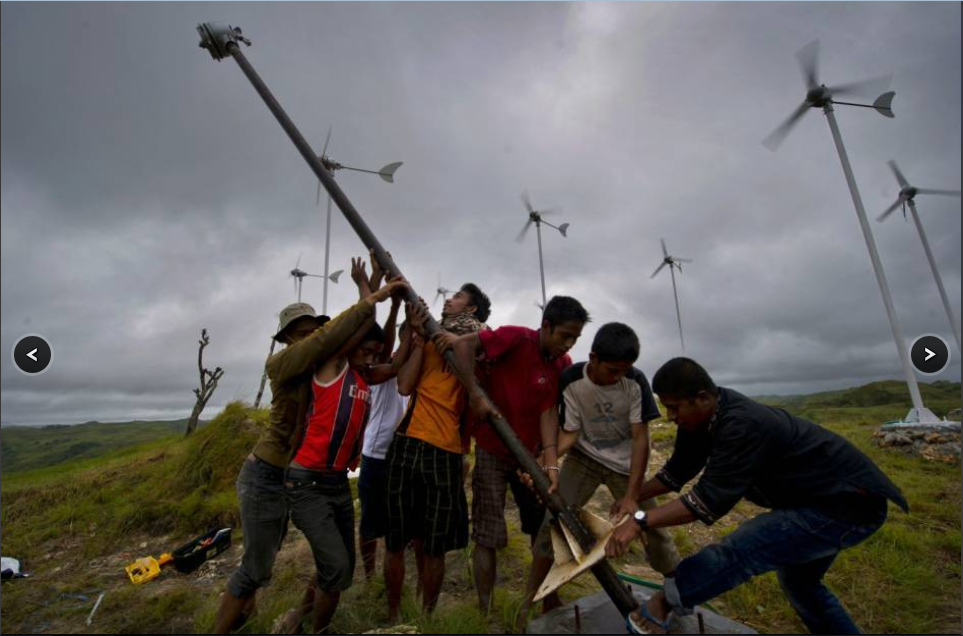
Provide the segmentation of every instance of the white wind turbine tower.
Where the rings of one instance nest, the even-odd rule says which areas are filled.
[[[960,352],[960,332],[957,320],[954,315],[944,286],[915,205],[915,195],[920,194],[927,194],[960,197],[962,193],[958,190],[948,190],[925,188],[919,188],[910,185],[894,161],[890,160],[888,163],[901,188],[897,200],[879,216],[877,220],[882,222],[897,209],[902,207],[905,218],[907,204],[910,209],[910,213],[917,230],[939,291],[940,296],[956,341],[958,352]]]
[[[378,171],[357,168],[344,165],[337,162],[328,157],[326,152],[331,136],[332,129],[330,125],[325,142],[319,159],[326,169],[334,176],[335,172],[339,170],[348,170],[365,173],[376,174],[388,183],[394,183],[393,175],[404,162],[395,162],[386,165]],[[327,201],[326,225],[325,236],[324,279],[322,314],[327,314],[328,283],[329,269],[330,241],[332,210],[332,200],[329,195]],[[322,183],[318,181],[316,200],[316,205],[320,205]]]
[[[533,223],[536,227],[538,246],[542,298],[541,306],[543,309],[547,302],[545,280],[541,233],[541,225],[543,224],[557,230],[563,237],[567,237],[567,231],[570,225],[566,222],[557,226],[541,218],[545,215],[553,214],[560,210],[556,208],[538,211],[534,209],[531,203],[527,193],[523,193],[521,197],[529,216],[527,221],[518,235],[515,241],[521,243],[524,239],[526,234]]]
[[[916,377],[912,368],[902,328],[897,315],[891,293],[855,179],[834,114],[834,104],[872,108],[885,117],[893,118],[892,103],[895,92],[886,92],[877,97],[873,104],[866,104],[838,101],[835,97],[843,95],[860,95],[876,89],[888,87],[890,78],[876,78],[864,81],[828,87],[818,82],[818,40],[812,42],[798,52],[797,56],[807,87],[805,99],[781,125],[762,142],[767,148],[774,151],[806,112],[811,108],[821,108],[826,116],[854,205],[858,219],[876,276],[908,386],[913,406],[905,419],[905,423],[920,424],[936,423],[940,421],[923,403]]]
[[[662,249],[664,257],[662,262],[653,273],[649,279],[653,279],[664,267],[668,266],[670,273],[672,282],[678,326],[682,351],[684,354],[685,350],[679,299],[675,275],[673,270],[678,269],[681,274],[682,268],[681,263],[691,263],[693,259],[687,258],[675,257],[668,254],[667,248],[664,239],[660,239]]]

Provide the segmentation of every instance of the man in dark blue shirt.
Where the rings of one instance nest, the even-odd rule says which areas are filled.
[[[623,555],[630,542],[647,529],[679,525],[698,520],[710,525],[731,510],[742,497],[771,510],[741,524],[735,531],[680,562],[673,576],[667,577],[664,592],[657,593],[630,616],[630,628],[650,632],[668,629],[669,613],[686,614],[695,606],[721,594],[759,574],[775,570],[787,598],[812,633],[853,634],[861,632],[822,579],[840,550],[859,543],[874,533],[886,520],[888,499],[907,512],[909,506],[899,490],[871,460],[843,438],[815,424],[778,409],[761,405],[730,389],[718,388],[704,369],[690,358],[675,358],[664,365],[653,378],[653,388],[678,430],[674,453],[662,469],[641,487],[640,502],[676,490],[703,472],[697,483],[679,499],[636,515],[617,528],[606,549],[609,556]]]

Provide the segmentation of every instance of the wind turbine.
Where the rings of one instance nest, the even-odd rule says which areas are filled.
[[[680,310],[679,300],[674,270],[678,269],[681,274],[682,268],[682,263],[691,263],[693,259],[687,258],[675,257],[668,254],[664,239],[660,239],[662,249],[664,257],[660,264],[649,279],[654,279],[663,268],[667,266],[669,267],[672,283],[676,309],[678,326],[682,351],[684,353],[685,349]]]
[[[915,195],[925,194],[961,197],[960,190],[948,190],[924,188],[919,188],[910,185],[894,161],[890,160],[889,165],[901,188],[897,200],[878,217],[877,221],[882,222],[901,206],[905,217],[906,213],[906,206],[909,206],[911,215],[920,237],[926,255],[937,285],[939,293],[958,347],[958,353],[960,349],[960,333],[957,321],[954,315],[944,286],[915,205]]]
[[[442,286],[440,272],[437,279],[438,283],[436,290],[436,294],[433,301],[433,304],[437,304],[437,299],[442,298],[443,302],[447,300],[447,296],[452,293],[452,291]]]
[[[300,269],[300,265],[301,255],[299,254],[295,267],[288,273],[292,277],[297,297],[297,301],[300,303],[302,299],[302,293],[303,279],[306,277],[321,277],[325,278],[325,285],[329,279],[333,282],[337,283],[344,270],[339,270],[327,276],[322,276],[308,273]],[[266,384],[267,377],[266,360],[259,387],[254,403],[254,408],[259,408]],[[277,343],[273,337],[271,339],[267,360],[269,360],[273,354]],[[323,311],[322,314],[327,313]]]
[[[805,99],[789,117],[762,142],[768,149],[775,151],[791,130],[810,108],[821,108],[825,113],[849,189],[878,283],[911,396],[913,407],[906,417],[906,422],[919,423],[939,422],[938,418],[924,406],[916,378],[912,368],[901,325],[899,321],[889,287],[861,198],[834,114],[833,104],[872,108],[885,117],[893,118],[892,103],[895,92],[890,91],[882,94],[871,104],[838,101],[835,97],[843,95],[861,95],[885,83],[884,89],[888,87],[889,78],[876,78],[864,81],[828,87],[818,82],[818,39],[798,51],[797,56],[807,88]]]
[[[289,273],[293,278],[294,285],[297,293],[298,302],[300,303],[302,298],[302,291],[303,279],[306,277],[316,277],[325,279],[325,287],[326,289],[328,279],[332,282],[337,283],[344,270],[338,270],[331,274],[323,275],[312,274],[304,271],[299,268],[300,260],[300,254],[296,266]],[[322,314],[327,314],[323,309]]]
[[[547,304],[541,233],[541,225],[544,224],[558,231],[563,237],[567,237],[567,231],[569,227],[570,223],[563,223],[557,226],[541,218],[545,215],[554,214],[560,209],[556,208],[538,211],[533,208],[527,193],[523,193],[521,197],[524,204],[529,214],[529,218],[515,240],[520,243],[524,240],[526,234],[530,227],[534,224],[537,232],[539,260],[541,281],[542,303],[542,308]]]
[[[394,183],[394,174],[404,162],[396,162],[385,165],[381,170],[376,171],[347,166],[335,161],[327,156],[326,152],[331,136],[332,128],[330,124],[325,142],[319,159],[324,167],[334,176],[335,172],[339,170],[347,170],[378,175],[388,183]],[[328,196],[327,205],[325,239],[324,281],[322,313],[327,315],[328,282],[329,268],[332,198]],[[322,183],[318,181],[316,200],[316,205],[320,205]]]

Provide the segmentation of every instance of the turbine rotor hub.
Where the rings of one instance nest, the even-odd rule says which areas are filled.
[[[822,107],[831,102],[831,94],[825,85],[820,85],[820,86],[812,88],[807,92],[806,98],[806,102],[815,107]]]

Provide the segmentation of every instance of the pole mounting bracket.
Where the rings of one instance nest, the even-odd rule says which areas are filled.
[[[235,27],[222,23],[207,22],[198,25],[197,30],[200,36],[199,47],[207,50],[215,60],[219,61],[231,55],[227,47],[232,43],[238,45],[242,42],[250,47],[251,41],[242,35],[241,27]]]

